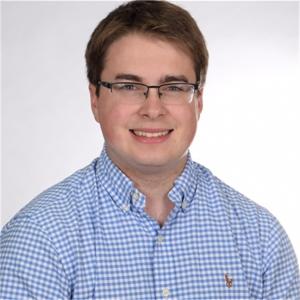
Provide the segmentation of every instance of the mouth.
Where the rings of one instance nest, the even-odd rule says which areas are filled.
[[[131,129],[129,130],[136,141],[143,144],[158,144],[163,143],[168,140],[171,134],[174,130],[175,129],[166,129],[164,128],[160,129],[156,129],[148,128],[146,129]]]
[[[141,129],[130,129],[130,132],[134,135],[138,137],[154,138],[163,137],[168,135],[174,130],[172,129],[149,129],[145,130]]]

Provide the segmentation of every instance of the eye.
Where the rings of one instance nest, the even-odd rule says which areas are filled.
[[[131,91],[137,90],[138,88],[135,84],[127,83],[119,83],[121,84],[117,84],[115,85],[116,89],[120,90]]]
[[[164,86],[163,90],[169,92],[182,92],[183,90],[183,86],[181,85],[168,85]]]

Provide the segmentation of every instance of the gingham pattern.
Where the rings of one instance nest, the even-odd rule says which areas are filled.
[[[184,171],[176,181],[168,196],[176,205],[162,228],[144,212],[145,198],[132,183],[109,159],[104,149],[101,156],[88,166],[41,194],[27,206],[3,228],[1,236],[1,254],[0,299],[118,299],[122,300],[163,299],[300,299],[299,272],[295,255],[285,232],[276,220],[268,211],[252,202],[213,176],[210,171],[194,162],[189,157]]]

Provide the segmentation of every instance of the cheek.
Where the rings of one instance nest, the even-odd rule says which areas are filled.
[[[181,128],[183,133],[187,136],[185,137],[188,138],[194,135],[196,130],[197,124],[198,119],[196,111],[194,108],[195,107],[189,106],[191,107],[186,107],[181,109],[181,110],[176,113],[176,118],[178,121],[179,128]]]
[[[123,107],[117,106],[110,106],[112,107],[107,107],[101,110],[99,114],[100,118],[99,117],[100,124],[104,138],[109,141],[113,143],[119,141],[120,141],[124,134],[128,131],[127,127],[126,123],[127,124],[131,114],[129,110]]]
[[[186,143],[189,144],[192,142],[195,136],[197,128],[197,122],[195,118],[194,116],[194,118],[189,120],[184,126],[184,137],[183,137]]]

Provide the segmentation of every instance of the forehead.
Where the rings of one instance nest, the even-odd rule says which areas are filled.
[[[102,73],[102,77],[107,76],[112,76],[116,73],[125,73],[153,77],[160,75],[173,74],[181,74],[186,76],[191,80],[195,79],[194,65],[190,55],[185,51],[183,47],[174,42],[161,39],[157,37],[138,33],[130,33],[120,38],[111,44],[106,54],[104,69]]]

